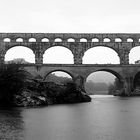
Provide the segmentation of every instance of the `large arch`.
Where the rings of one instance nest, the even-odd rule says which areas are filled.
[[[83,64],[120,64],[120,59],[117,53],[117,52],[110,48],[105,46],[98,46],[91,48],[87,50],[84,54],[83,59]]]
[[[71,51],[71,50],[68,49],[68,48],[61,46],[53,46],[46,50],[43,56],[43,63],[47,63],[60,64],[74,64],[73,55]]]
[[[122,90],[124,85],[124,81],[122,76],[118,73],[112,70],[106,69],[100,69],[102,70],[93,71],[87,75],[87,76],[84,82],[84,86],[85,90],[88,94],[92,94],[91,91],[92,90],[95,88],[95,91],[93,91],[93,94],[99,94],[101,93],[106,94],[110,94],[109,88],[114,86],[114,91],[117,90]],[[115,84],[117,83],[119,87],[116,87],[116,90],[115,88]],[[114,93],[115,95],[115,92]]]
[[[16,59],[25,59],[25,61],[31,63],[35,63],[35,56],[32,50],[31,49],[24,46],[15,46],[11,48],[7,50],[7,51],[5,55],[5,61],[10,61]]]
[[[132,64],[140,64],[140,46],[135,46],[137,47],[133,47],[130,51],[129,56],[129,63]]]

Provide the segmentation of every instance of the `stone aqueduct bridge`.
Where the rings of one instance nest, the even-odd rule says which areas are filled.
[[[129,64],[129,53],[132,48],[138,46],[140,46],[140,34],[87,34],[59,33],[0,33],[0,63],[3,64],[4,62],[4,58],[7,51],[11,48],[17,46],[24,46],[31,49],[35,55],[35,64],[31,64],[25,65],[23,66],[34,76],[39,75],[45,78],[48,74],[54,71],[60,70],[66,72],[71,75],[74,81],[79,87],[84,88],[84,83],[86,80],[87,76],[93,72],[100,71],[106,71],[111,73],[118,77],[123,84],[125,91],[126,94],[130,94],[134,87],[134,80],[136,76],[140,71],[140,65],[135,65]],[[113,64],[102,64],[104,65],[98,64],[82,64],[82,59],[84,55],[85,52],[89,49],[94,47],[98,47],[99,46],[103,46],[108,47],[114,50],[118,55],[120,59],[120,64],[115,65]],[[54,46],[62,46],[68,48],[72,53],[74,57],[74,64],[43,64],[43,55],[47,49]]]

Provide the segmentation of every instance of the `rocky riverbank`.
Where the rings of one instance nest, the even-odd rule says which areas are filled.
[[[76,88],[75,84],[73,83],[68,83],[64,85],[59,85],[55,83],[51,82],[33,81],[29,81],[25,84],[27,85],[17,94],[15,94],[14,99],[14,103],[13,101],[14,106],[39,106],[56,104],[60,104],[75,103],[86,102],[90,102],[91,100],[91,98],[83,92]]]

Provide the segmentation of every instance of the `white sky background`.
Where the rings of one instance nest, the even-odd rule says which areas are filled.
[[[33,32],[54,33],[140,33],[140,0],[0,0],[0,32]],[[140,50],[136,50],[132,56],[130,56],[132,60],[137,55],[136,60],[140,59],[139,54]],[[28,57],[29,61],[32,61],[30,55],[26,55],[25,57]],[[21,57],[21,51],[15,50]],[[8,57],[16,56],[16,54],[12,54]],[[115,61],[116,61],[114,57],[109,57]],[[52,56],[56,58],[56,55]],[[104,53],[101,55],[104,56]]]

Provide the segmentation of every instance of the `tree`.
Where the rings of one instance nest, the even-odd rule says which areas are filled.
[[[8,105],[8,104],[12,104],[13,103],[14,95],[19,93],[24,86],[27,74],[27,73],[20,65],[16,64],[9,64],[7,65],[1,65],[0,70],[0,97],[1,103],[4,103]]]

